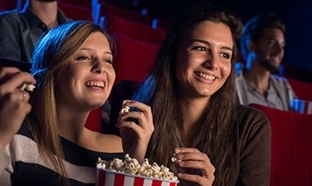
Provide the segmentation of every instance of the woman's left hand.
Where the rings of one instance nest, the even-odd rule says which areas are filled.
[[[119,116],[118,122],[116,126],[119,128],[123,143],[123,147],[125,152],[130,154],[131,157],[134,157],[140,161],[140,162],[144,160],[145,155],[149,141],[154,130],[153,119],[151,110],[150,106],[143,103],[131,100],[126,100],[125,105],[131,108],[135,108],[134,110],[126,113]]]
[[[178,176],[181,181],[182,181],[183,185],[191,185],[210,186],[212,185],[215,177],[214,176],[215,168],[210,161],[210,160],[207,155],[207,154],[200,152],[198,149],[194,148],[176,148],[175,151],[176,156],[178,160],[178,161],[175,162],[178,172]]]

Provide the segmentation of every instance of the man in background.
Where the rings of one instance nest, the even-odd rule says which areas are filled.
[[[0,57],[21,61],[27,62],[31,62],[31,58],[33,50],[40,36],[52,28],[60,24],[70,21],[58,8],[57,0],[27,0],[22,11],[15,10],[5,11],[0,14]]]
[[[285,38],[284,39],[285,26],[277,16],[272,14],[265,14],[263,15],[259,15],[249,20],[245,25],[243,34],[240,43],[240,47],[242,54],[246,61],[245,68],[237,69],[236,88],[239,103],[246,105],[251,103],[255,103],[283,110],[291,110],[291,102],[296,96],[287,80],[283,77],[278,76],[273,73],[277,73],[280,65],[284,56]]]

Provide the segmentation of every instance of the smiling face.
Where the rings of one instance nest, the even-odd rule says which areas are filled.
[[[96,32],[91,34],[79,48],[79,49],[72,54],[67,60],[68,65],[61,71],[59,80],[58,81],[58,87],[56,88],[57,94],[56,93],[57,98],[61,104],[67,104],[73,107],[85,109],[98,107],[104,104],[110,94],[115,78],[115,72],[112,65],[113,58],[107,38],[101,32]]]
[[[181,87],[181,91],[184,96],[195,98],[209,97],[221,88],[229,76],[231,71],[231,61],[233,50],[233,45],[234,45],[231,32],[228,26],[222,23],[216,23],[209,21],[204,21],[190,28],[184,35],[178,48],[176,68],[176,75]]]
[[[285,39],[283,33],[280,29],[276,29],[268,28],[263,30],[263,36],[256,41],[255,41],[253,49],[255,54],[256,62],[257,60],[258,64],[264,67],[268,70],[273,72],[277,71],[284,56]]]

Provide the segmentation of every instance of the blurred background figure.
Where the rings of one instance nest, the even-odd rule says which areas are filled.
[[[42,34],[54,27],[60,24],[70,21],[58,8],[58,4],[57,0],[27,0],[24,6],[23,10],[15,10],[5,11],[0,14],[0,23],[1,27],[0,32],[0,57],[27,62],[31,62],[31,57],[35,46],[38,40]]]
[[[241,104],[247,105],[251,103],[256,103],[284,110],[291,110],[291,102],[296,96],[286,78],[277,75],[279,68],[284,56],[285,39],[284,34],[285,30],[285,26],[277,16],[272,14],[261,14],[249,20],[245,25],[243,34],[240,40],[240,46],[241,52],[246,62],[246,64],[237,68],[236,87],[236,91],[240,105]]]

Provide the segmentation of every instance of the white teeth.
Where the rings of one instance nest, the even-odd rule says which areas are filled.
[[[217,77],[206,74],[200,72],[199,75],[201,77],[207,80],[215,80],[216,78]]]
[[[87,83],[86,81],[86,86],[91,87],[97,87],[104,88],[104,83],[101,81],[88,81]]]

